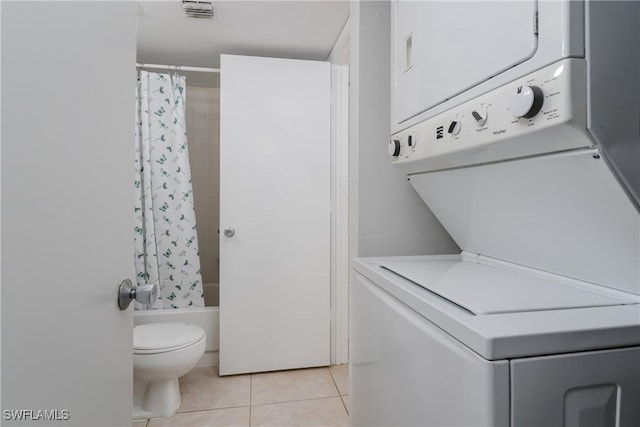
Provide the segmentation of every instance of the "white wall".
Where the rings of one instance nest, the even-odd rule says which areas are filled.
[[[390,134],[390,5],[388,1],[351,2],[351,50],[350,54],[351,82],[350,192],[351,252],[352,256],[372,256],[456,253],[459,249],[428,208],[402,175],[391,164],[387,151]]]
[[[187,132],[195,207],[202,278],[204,283],[218,283],[219,275],[219,242],[218,235],[220,204],[220,151],[219,138],[220,116],[220,89],[216,87],[201,87],[189,85],[189,76],[187,76],[186,109]],[[210,305],[217,305],[217,296],[209,295],[205,292],[205,304]]]
[[[332,64],[349,67],[348,136],[338,142],[332,140],[332,203],[333,207],[332,226],[332,363],[346,363],[348,359],[348,327],[349,267],[351,257],[362,256],[456,253],[459,249],[405,179],[391,164],[386,148],[390,134],[390,29],[389,6],[387,2],[351,2],[350,16],[337,39],[328,59]],[[332,83],[332,91],[341,81],[335,79]],[[342,199],[343,193],[347,193],[346,201]],[[335,99],[331,103],[336,107]]]

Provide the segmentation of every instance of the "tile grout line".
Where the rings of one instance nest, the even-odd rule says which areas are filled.
[[[194,409],[186,411],[174,413],[171,417],[166,417],[166,418],[170,418],[177,415],[183,414],[187,414],[199,412],[215,411],[220,410],[233,409],[249,407],[249,405],[240,405],[236,406],[232,406],[214,407],[198,409]],[[166,419],[162,417],[158,419]]]
[[[349,396],[347,395],[340,395],[341,400],[346,412],[348,416],[350,415],[349,410],[347,407],[347,406],[344,400],[344,396]]]
[[[327,368],[329,372],[335,387],[338,393],[338,395],[340,395],[340,391],[337,385],[337,383],[333,374],[331,371],[330,367],[331,365]]]
[[[344,408],[348,416],[349,416],[349,411],[347,408],[342,395],[338,386],[335,378],[332,372],[331,371],[330,366],[328,369],[337,391]],[[333,366],[337,366],[339,365],[335,365]]]
[[[293,400],[290,400],[274,402],[269,402],[257,404],[251,406],[258,406],[275,405],[287,403],[306,402],[306,401],[319,400],[332,399],[336,397],[342,397],[339,395],[333,395],[335,396],[330,396],[316,397]]]

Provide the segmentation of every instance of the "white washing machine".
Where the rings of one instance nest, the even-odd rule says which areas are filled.
[[[530,426],[534,427],[640,426],[640,383],[639,310],[636,298],[602,288],[583,286],[575,282],[464,253],[463,255],[357,260],[351,287],[351,326],[350,375],[351,423],[355,426]]]
[[[388,149],[392,159],[463,250],[459,255],[355,259],[351,285],[350,322],[351,421],[354,426],[640,426],[640,220],[637,191],[640,138],[640,63],[636,57],[604,63],[605,49],[630,54],[639,43],[639,31],[627,31],[640,23],[640,8],[637,2],[523,2],[397,2],[392,5],[396,46],[406,51],[396,59],[392,88],[394,132]],[[532,10],[533,38],[517,35]],[[618,90],[621,81],[611,76],[627,77],[633,96]],[[513,22],[514,43],[497,37]],[[466,41],[479,50],[495,54],[468,56]],[[446,54],[450,64],[426,66]],[[439,29],[439,37],[421,38],[431,28]],[[602,106],[607,106],[627,119],[621,120]],[[553,30],[543,33],[554,18]]]

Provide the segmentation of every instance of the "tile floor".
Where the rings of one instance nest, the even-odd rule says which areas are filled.
[[[285,427],[302,426],[347,426],[349,405],[348,384],[348,365],[335,365],[328,367],[222,377],[218,376],[218,367],[197,367],[179,380],[182,393],[182,404],[175,415],[168,418],[139,421],[132,423],[133,427],[154,427],[279,426]]]

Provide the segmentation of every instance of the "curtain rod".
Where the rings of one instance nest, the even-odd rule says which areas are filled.
[[[167,65],[157,64],[153,64],[137,63],[136,66],[138,68],[147,68],[180,71],[202,72],[207,73],[220,73],[220,68],[209,68],[199,67],[181,66]]]

